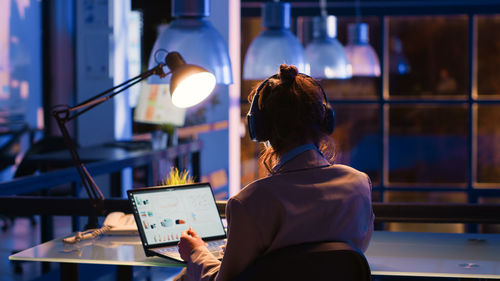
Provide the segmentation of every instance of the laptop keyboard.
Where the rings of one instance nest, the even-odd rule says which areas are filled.
[[[206,243],[208,244],[207,247],[208,251],[212,253],[216,258],[221,259],[222,259],[224,252],[222,248],[222,246],[224,246],[226,242],[225,240],[218,240],[214,241],[210,241]]]
[[[211,241],[207,242],[207,248],[209,252],[213,254],[216,258],[221,259],[222,259],[223,255],[223,251],[222,246],[224,246],[226,242],[225,240],[214,240],[216,241]],[[177,246],[173,246],[171,247],[160,248],[156,250],[162,254],[171,257],[176,258],[180,258],[180,255]]]

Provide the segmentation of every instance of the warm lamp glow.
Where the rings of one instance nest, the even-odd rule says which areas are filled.
[[[216,80],[214,75],[209,72],[200,72],[189,76],[181,81],[179,83],[172,92],[172,103],[176,106],[180,108],[185,108],[193,106],[199,103],[209,96],[214,88],[216,84]]]
[[[195,65],[187,64],[178,52],[169,52],[165,60],[166,64],[171,71],[172,76],[170,82],[170,91],[172,94],[172,102],[176,107],[185,108],[196,105],[208,97],[214,88],[216,83],[216,76],[202,67]]]

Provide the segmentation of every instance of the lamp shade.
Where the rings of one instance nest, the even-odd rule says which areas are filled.
[[[201,67],[196,65],[186,64],[178,52],[170,52],[166,59],[166,63],[170,70],[172,75],[170,82],[170,92],[172,96],[172,103],[179,108],[185,108],[193,106],[199,103],[209,96],[215,87],[216,83],[216,78],[212,73]]]
[[[354,24],[349,24],[348,29],[348,43],[345,48],[347,57],[352,66],[352,76],[362,76],[379,77],[381,73],[380,68],[380,63],[377,55],[374,49],[369,43],[369,34],[368,36],[369,28],[367,23],[358,23]]]
[[[336,37],[337,33],[337,21],[335,16],[329,15],[331,16],[321,16],[313,18],[313,40],[307,45],[305,50],[306,68],[306,72],[305,73],[315,78],[325,79],[346,79],[352,77],[352,69],[343,46],[339,42]]]
[[[204,18],[209,15],[210,0],[174,0],[172,3],[172,14],[175,19],[171,22],[169,26],[160,32],[151,52],[149,63],[149,68],[153,67],[159,63],[163,62],[167,52],[176,51],[182,53],[183,58],[190,63],[198,65],[206,69],[215,75],[217,83],[227,85],[232,83],[232,72],[227,45],[222,37],[208,20]],[[153,84],[163,84],[168,82],[156,76],[148,77],[148,83]]]
[[[279,65],[284,63],[296,66],[300,72],[305,72],[305,63],[304,50],[300,42],[290,30],[290,19],[291,7],[290,3],[284,2],[268,2],[264,4],[262,12],[262,21],[264,29],[251,43],[245,55],[243,71],[243,78],[249,80],[257,80],[264,79],[276,73]]]

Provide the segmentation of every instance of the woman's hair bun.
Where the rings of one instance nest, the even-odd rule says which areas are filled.
[[[283,84],[291,84],[295,79],[295,78],[298,74],[298,70],[295,66],[291,65],[281,64],[280,67],[279,71],[279,75],[280,79]]]

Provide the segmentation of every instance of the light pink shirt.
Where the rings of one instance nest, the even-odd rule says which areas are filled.
[[[228,236],[226,250],[221,263],[202,246],[193,250],[184,280],[225,280],[231,280],[260,257],[274,250],[290,245],[316,241],[346,241],[364,252],[367,248],[373,231],[374,216],[371,205],[371,182],[367,175],[345,165],[331,165],[317,151],[311,150],[302,153],[282,166],[278,173],[251,183],[228,201],[226,211],[228,223]]]

